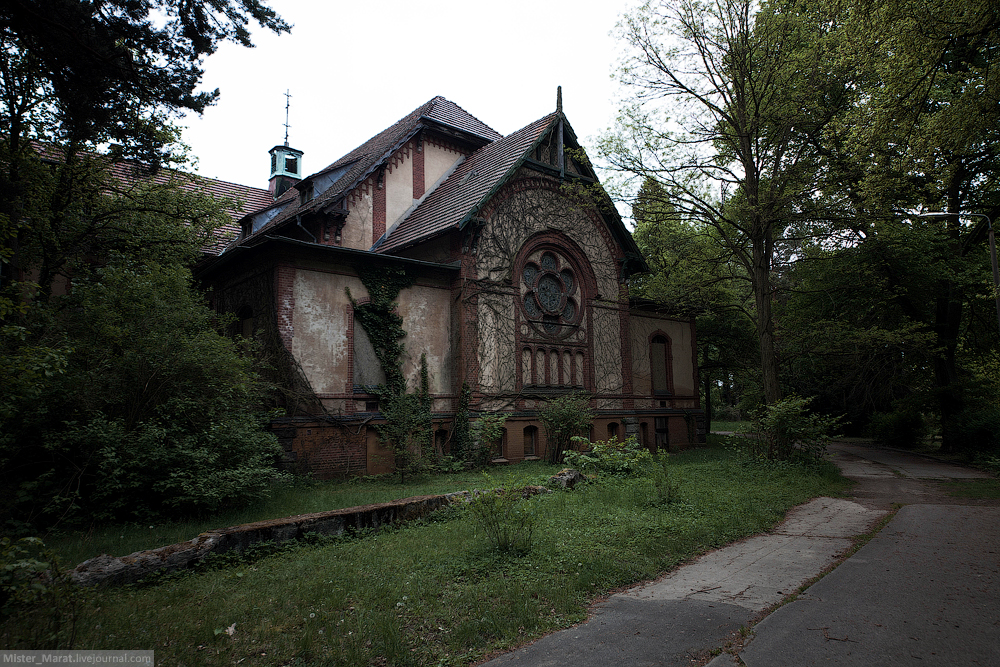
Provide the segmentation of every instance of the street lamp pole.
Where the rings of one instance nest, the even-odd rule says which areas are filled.
[[[993,277],[994,294],[997,314],[998,328],[1000,330],[1000,268],[998,268],[998,261],[996,247],[994,230],[991,219],[987,215],[978,213],[927,212],[929,213],[920,213],[915,217],[979,217],[986,220],[988,228],[988,235]]]

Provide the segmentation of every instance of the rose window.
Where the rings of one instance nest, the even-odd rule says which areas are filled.
[[[557,335],[564,331],[563,326],[577,323],[579,310],[578,303],[580,297],[577,282],[568,263],[551,252],[545,252],[535,261],[527,261],[522,271],[522,297],[524,309],[529,319],[541,325],[544,332],[550,335]]]

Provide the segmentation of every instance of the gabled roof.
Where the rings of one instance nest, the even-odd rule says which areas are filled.
[[[296,206],[298,189],[292,188],[276,202],[262,208],[270,208],[277,204],[286,203],[285,209],[254,235],[266,234],[299,214],[321,210],[336,203],[367,177],[393,153],[422,128],[430,126],[453,131],[458,135],[477,144],[483,144],[496,141],[502,138],[500,134],[452,102],[442,97],[437,96],[328,166],[304,179],[300,185],[322,180],[340,169],[343,173],[336,175],[335,180],[306,203]]]
[[[256,210],[271,203],[272,197],[268,190],[233,183],[168,169],[159,169],[153,174],[131,162],[112,162],[111,172],[115,179],[124,185],[143,183],[158,185],[174,185],[187,192],[201,193],[217,200],[229,200],[224,210],[229,220],[214,232],[213,239],[202,251],[216,255],[240,234],[239,220],[249,212]]]
[[[238,236],[240,231],[239,220],[249,212],[258,210],[271,204],[272,198],[268,190],[219,180],[168,168],[151,168],[133,160],[121,160],[105,154],[86,154],[90,158],[97,158],[105,166],[117,187],[127,189],[140,185],[175,186],[186,192],[203,194],[217,201],[226,200],[225,211],[228,221],[215,231],[212,241],[202,251],[216,255]],[[65,159],[65,154],[59,146],[33,141],[30,148],[45,162],[60,163]]]
[[[557,113],[553,113],[504,138],[487,145],[477,151],[464,162],[432,193],[378,245],[377,252],[386,253],[432,238],[450,229],[461,228],[468,218],[476,214],[489,198],[513,173],[533,147],[559,117]]]
[[[573,149],[580,149],[576,135],[559,107],[557,111],[536,121],[508,136],[479,149],[466,160],[436,189],[394,228],[390,228],[373,248],[375,252],[389,254],[432,239],[451,230],[462,229],[469,220],[476,216],[498,190],[527,162],[534,168],[552,169],[553,175],[560,173],[555,165],[547,167],[531,159],[533,150],[557,125],[561,125],[564,144]],[[611,234],[624,250],[626,270],[630,267],[635,271],[648,272],[649,268],[611,201],[607,199],[600,213]],[[579,175],[587,182],[598,183],[596,176],[589,167],[584,167],[586,174]]]

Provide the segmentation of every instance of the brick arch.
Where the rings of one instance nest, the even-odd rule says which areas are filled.
[[[532,190],[544,190],[554,193],[572,205],[588,218],[600,235],[610,256],[617,262],[625,258],[619,246],[614,240],[603,218],[594,207],[582,205],[566,194],[562,187],[557,181],[542,177],[519,177],[508,182],[492,197],[487,205],[480,211],[481,217],[486,218],[491,218],[502,203],[514,195]]]
[[[527,238],[515,256],[512,269],[516,271],[522,267],[528,256],[539,250],[548,249],[566,255],[582,277],[581,288],[587,298],[592,298],[597,292],[597,280],[586,254],[574,240],[562,232],[554,231],[542,231]]]

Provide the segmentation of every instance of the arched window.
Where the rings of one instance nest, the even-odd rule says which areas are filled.
[[[669,338],[663,335],[655,335],[650,342],[650,363],[652,390],[653,395],[670,395],[672,391],[672,375],[671,370],[672,362]]]
[[[526,426],[523,431],[523,453],[525,457],[533,456],[537,456],[538,440],[538,428],[534,426]]]
[[[518,368],[518,387],[591,387],[593,379],[588,357],[590,351],[588,306],[596,291],[595,277],[585,255],[571,239],[554,230],[536,235],[526,242],[516,257],[511,278],[512,286],[517,290],[516,327],[516,343],[520,351],[514,358]]]
[[[505,453],[507,449],[507,429],[503,428],[501,432],[501,436],[492,443],[494,459],[505,459]]]
[[[570,333],[579,322],[583,311],[582,286],[578,274],[570,259],[551,249],[530,254],[520,270],[520,282],[521,302],[525,316],[534,326],[538,332],[546,336],[561,337]]]

